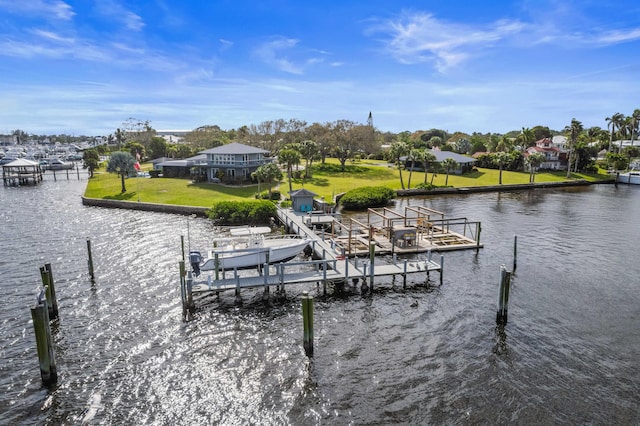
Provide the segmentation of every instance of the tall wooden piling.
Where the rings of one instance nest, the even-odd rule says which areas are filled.
[[[514,238],[513,258],[513,270],[512,270],[514,273],[517,267],[517,235],[515,235]]]
[[[43,285],[45,289],[45,293],[48,306],[48,314],[50,319],[58,319],[58,306],[57,299],[51,266],[51,264],[45,264],[45,266],[40,268],[41,277]]]
[[[370,282],[369,286],[371,291],[373,291],[375,272],[374,274],[375,253],[375,249],[376,245],[375,242],[370,241],[369,244],[370,269]]]
[[[302,298],[303,328],[303,345],[306,355],[310,357],[313,356],[314,348],[314,312],[313,297],[309,296],[308,292],[304,292]]]
[[[441,255],[440,260],[440,285],[444,284],[443,283],[443,275],[444,261],[444,257],[445,256]]]
[[[57,383],[57,369],[55,361],[55,356],[53,348],[50,325],[49,326],[50,319],[46,299],[42,290],[35,306],[31,308],[31,312],[36,340],[37,352],[39,360],[40,372],[43,385],[48,386]]]
[[[88,261],[88,270],[90,277],[92,281],[95,279],[94,268],[93,261],[92,257],[91,242],[89,238],[87,238],[86,243],[87,241]]]
[[[510,289],[511,272],[507,271],[505,264],[500,266],[501,274],[499,294],[498,301],[498,306],[496,320],[497,324],[502,325],[506,325],[508,317],[508,305]]]

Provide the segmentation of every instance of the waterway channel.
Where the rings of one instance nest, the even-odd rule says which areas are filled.
[[[312,284],[288,287],[286,298],[263,301],[261,289],[244,291],[241,306],[230,292],[201,304],[191,320],[183,321],[178,276],[181,234],[193,248],[210,245],[215,228],[205,219],[166,214],[81,206],[80,198],[87,180],[46,180],[37,187],[0,188],[0,224],[3,233],[0,266],[0,424],[391,424],[640,424],[640,263],[638,259],[640,187],[604,185],[577,188],[398,199],[396,205],[424,205],[452,216],[481,221],[483,249],[446,253],[443,286],[436,279],[427,286],[416,276],[405,291],[400,282],[377,281],[374,295],[362,296],[355,291],[322,297]],[[39,266],[52,263],[61,319],[53,328],[59,378],[57,386],[47,390],[41,384],[29,307],[34,303],[40,281]],[[518,235],[518,265],[514,278],[507,326],[499,329],[495,323],[500,264],[512,265],[514,235]],[[315,296],[315,356],[309,360],[302,349],[302,321],[299,296],[309,289]],[[86,237],[91,237],[96,274],[95,284],[87,276]]]

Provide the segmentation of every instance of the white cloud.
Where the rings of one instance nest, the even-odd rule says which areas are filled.
[[[438,70],[442,72],[464,61],[480,48],[485,48],[523,30],[525,25],[518,21],[501,20],[481,27],[440,20],[428,13],[419,12],[412,14],[404,13],[397,20],[390,20],[371,28],[370,32],[385,32],[389,37],[386,42],[386,51],[402,63],[408,64],[432,61]]]
[[[14,14],[35,16],[52,17],[61,20],[71,20],[75,14],[72,7],[68,4],[62,1],[57,0],[53,1],[39,0],[0,0],[0,8]]]
[[[254,55],[267,64],[282,71],[293,74],[302,74],[303,70],[301,66],[294,63],[283,54],[283,52],[289,51],[295,47],[300,42],[296,39],[281,37],[277,37],[264,43],[257,47],[254,51]]]
[[[102,15],[106,17],[121,22],[127,29],[134,31],[138,31],[142,30],[145,24],[142,18],[138,15],[126,9],[125,7],[114,0],[98,0],[96,3],[96,10]]]

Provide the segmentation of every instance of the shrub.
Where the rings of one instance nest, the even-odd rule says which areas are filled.
[[[276,201],[281,199],[281,193],[279,190],[275,190],[271,192],[271,197],[269,197],[269,192],[267,191],[261,192],[263,193],[256,194],[255,198],[259,199],[268,200],[276,200]]]
[[[389,188],[380,186],[374,187],[362,187],[349,191],[340,199],[340,203],[345,209],[358,210],[374,207],[382,207],[387,205],[395,196],[395,191]]]
[[[257,200],[255,201],[225,201],[214,204],[212,208],[207,211],[207,216],[214,221],[215,225],[251,225],[268,224],[272,217],[276,215],[277,208],[272,202],[264,200]]]
[[[280,203],[280,207],[285,208],[290,208],[292,205],[292,201],[288,200],[285,200]]]
[[[426,183],[422,182],[415,186],[416,189],[421,189],[432,190],[436,188],[437,186],[430,183]]]

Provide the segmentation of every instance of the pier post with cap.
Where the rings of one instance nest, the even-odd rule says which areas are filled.
[[[91,242],[89,238],[87,238],[86,243],[87,243],[88,261],[88,271],[92,282],[95,278],[93,261],[92,257]],[[183,253],[183,262],[184,260],[184,251]]]
[[[505,265],[501,265],[500,269],[501,273],[500,286],[499,290],[498,305],[496,320],[497,324],[502,325],[506,325],[508,318],[508,305],[510,289],[511,272],[507,271]]]
[[[303,325],[303,346],[307,356],[313,356],[314,348],[314,312],[313,297],[307,292],[303,292],[302,301]]]
[[[517,235],[514,235],[513,262],[513,270],[512,270],[514,273],[517,267]]]
[[[58,319],[58,306],[57,299],[51,266],[48,262],[45,266],[40,268],[41,277],[43,285],[45,289],[45,294],[47,302],[48,310],[48,314],[50,319]]]

